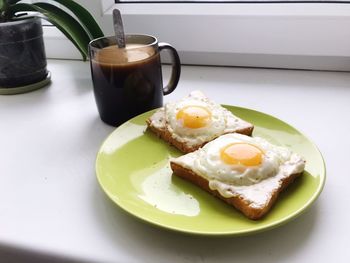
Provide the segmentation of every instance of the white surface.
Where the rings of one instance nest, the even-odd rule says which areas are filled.
[[[178,99],[186,95],[193,89],[200,89],[217,102],[252,108],[278,117],[299,129],[318,145],[325,158],[328,172],[325,189],[318,200],[307,212],[288,224],[273,230],[247,237],[223,238],[196,237],[163,230],[141,222],[124,213],[110,201],[100,189],[95,178],[94,164],[97,151],[103,140],[114,128],[104,124],[99,119],[92,91],[89,64],[77,61],[60,61],[50,60],[48,67],[52,74],[52,86],[22,95],[0,96],[0,158],[1,162],[0,183],[0,262],[18,262],[22,260],[34,262],[52,262],[55,255],[57,262],[62,262],[61,256],[83,261],[88,260],[102,262],[279,262],[332,262],[336,255],[337,262],[347,262],[350,256],[348,245],[350,241],[349,211],[346,207],[350,200],[348,163],[350,142],[347,132],[350,128],[349,116],[350,110],[350,73],[210,67],[184,67],[179,85],[175,92],[166,97],[166,101]]]

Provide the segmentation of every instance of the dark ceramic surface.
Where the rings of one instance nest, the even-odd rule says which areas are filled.
[[[42,33],[42,28],[40,19],[36,18],[19,21],[4,23],[0,23],[0,87],[5,88],[16,87],[31,84],[45,79],[47,74],[46,65],[46,58]]]

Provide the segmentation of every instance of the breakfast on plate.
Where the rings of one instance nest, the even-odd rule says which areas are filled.
[[[301,156],[284,147],[274,145],[259,137],[251,137],[254,126],[250,123],[238,118],[228,110],[212,101],[199,91],[193,91],[186,97],[179,101],[167,104],[155,112],[151,117],[146,120],[148,128],[165,141],[173,145],[186,154],[170,160],[170,165],[174,174],[191,182],[234,207],[250,219],[256,220],[262,218],[271,208],[276,201],[280,192],[293,182],[304,171],[305,161]]]
[[[253,125],[239,118],[220,105],[212,101],[199,91],[194,91],[179,101],[168,103],[163,107],[159,109],[146,121],[149,129],[165,141],[173,145],[181,151],[187,153],[194,151],[221,135],[235,132],[248,135],[252,135]]]
[[[235,133],[221,136],[195,151],[176,158],[171,159],[170,164],[174,174],[190,181],[236,208],[249,218],[254,220],[262,218],[270,209],[275,202],[280,192],[294,181],[294,179],[302,174],[305,166],[305,161],[302,157],[286,148],[273,145],[262,138],[243,135]]]

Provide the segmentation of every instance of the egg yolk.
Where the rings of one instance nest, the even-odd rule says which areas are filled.
[[[210,122],[211,116],[211,112],[207,109],[205,107],[199,106],[188,106],[183,108],[177,113],[176,118],[177,120],[181,120],[183,122],[183,126],[194,129],[204,127]]]
[[[228,145],[221,149],[220,156],[222,160],[223,161],[228,164],[233,165],[256,166],[261,164],[262,160],[263,152],[257,147],[253,145],[246,143],[233,143]]]

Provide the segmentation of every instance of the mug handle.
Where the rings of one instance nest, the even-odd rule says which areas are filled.
[[[167,49],[171,52],[169,52],[171,60],[172,68],[170,79],[168,83],[163,89],[163,95],[167,95],[174,91],[179,81],[181,72],[181,68],[180,59],[176,49],[169,44],[167,43],[162,42],[158,44],[159,48],[159,52],[160,51]]]

